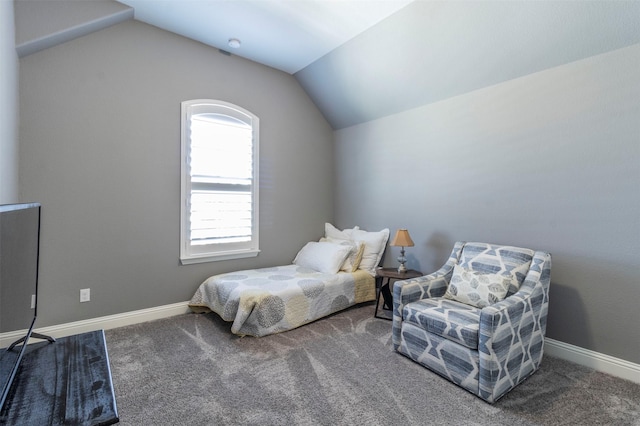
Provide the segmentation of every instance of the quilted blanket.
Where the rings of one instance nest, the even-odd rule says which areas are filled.
[[[242,271],[212,276],[200,285],[189,303],[194,312],[216,312],[224,321],[233,321],[231,332],[240,335],[250,335],[259,337],[292,329],[339,311],[358,303],[375,300],[375,280],[368,272],[359,270],[353,273],[341,272],[333,275],[294,265],[276,267]]]

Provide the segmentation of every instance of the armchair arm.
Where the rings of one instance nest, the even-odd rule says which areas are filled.
[[[482,309],[480,321],[479,340],[480,383],[479,384],[481,397],[491,402],[495,401],[510,389],[538,369],[542,359],[548,309],[551,262],[551,255],[543,252],[535,252],[530,269],[519,291],[500,302]]]
[[[460,254],[465,243],[457,241],[446,263],[437,271],[428,275],[402,281],[395,281],[393,288],[393,313],[392,336],[393,345],[395,350],[400,344],[400,334],[402,322],[402,310],[406,304],[426,298],[443,296],[445,293],[453,272],[454,265],[457,264]]]

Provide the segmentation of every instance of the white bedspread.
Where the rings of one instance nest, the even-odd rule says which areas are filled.
[[[199,286],[189,305],[195,312],[213,311],[226,321],[233,321],[231,332],[241,335],[263,336],[292,329],[344,309],[355,304],[375,299],[375,280],[366,270],[353,273],[340,272],[336,274],[328,274],[293,265],[275,267],[242,271],[212,276]]]

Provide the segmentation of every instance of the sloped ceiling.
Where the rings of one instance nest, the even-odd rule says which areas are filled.
[[[136,19],[249,59],[292,74],[300,70],[405,6],[413,0],[239,0],[119,0],[119,2],[134,7]],[[240,47],[230,47],[228,41],[233,38],[240,41]]]
[[[344,128],[485,87],[640,42],[640,1],[528,1],[324,0],[131,0],[16,0],[16,43],[20,57],[133,17],[224,50],[233,50],[226,45],[229,38],[238,37],[242,45],[232,53],[293,74],[317,105],[334,129]]]
[[[509,80],[640,42],[640,2],[598,1],[512,1],[434,2],[417,0],[294,75],[321,110],[334,129],[340,129],[500,83]]]

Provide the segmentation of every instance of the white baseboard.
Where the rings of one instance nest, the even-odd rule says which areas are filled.
[[[38,328],[34,331],[57,338],[103,329],[105,330],[169,317],[190,312],[187,301],[173,304],[90,319],[53,326]],[[585,349],[549,338],[545,338],[545,354],[559,358],[640,384],[640,365],[607,355]],[[26,330],[0,334],[0,348],[5,347],[26,334]]]
[[[103,329],[105,330],[174,316],[190,312],[187,301],[173,304],[112,315],[58,325],[39,328],[33,330],[38,333],[58,338]],[[0,348],[6,347],[26,334],[27,330],[19,330],[0,334]]]
[[[637,364],[607,355],[555,340],[549,338],[545,338],[545,343],[544,350],[546,354],[582,365],[598,371],[628,380],[640,384],[640,364]]]

